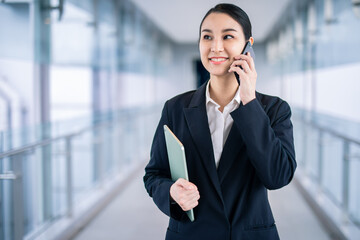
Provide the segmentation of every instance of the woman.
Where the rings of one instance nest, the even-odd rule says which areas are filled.
[[[253,42],[251,31],[251,24],[247,15],[243,10],[233,4],[220,4],[209,10],[200,24],[200,35],[199,46],[202,63],[210,74],[210,80],[198,89],[172,98],[165,103],[160,122],[155,134],[151,151],[151,159],[145,169],[144,183],[149,194],[161,211],[170,217],[169,226],[165,238],[171,240],[175,239],[194,240],[204,239],[208,240],[241,239],[262,240],[279,238],[267,196],[267,189],[278,189],[288,184],[293,177],[296,166],[290,108],[288,104],[279,98],[259,93],[255,91],[257,76],[254,62],[250,55],[240,55],[247,41]],[[163,124],[168,125],[185,147],[187,164],[190,182],[180,178],[175,182],[171,180],[167,153],[163,130]],[[191,222],[184,211],[194,209],[195,221]],[[240,86],[236,79],[235,72],[240,76]]]

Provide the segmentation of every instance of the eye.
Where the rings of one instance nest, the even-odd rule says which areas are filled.
[[[211,36],[207,35],[205,35],[204,34],[203,39],[207,40],[211,40]]]
[[[226,35],[225,34],[224,39],[228,39],[235,38],[231,35]]]

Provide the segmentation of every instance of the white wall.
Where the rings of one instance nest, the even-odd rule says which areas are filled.
[[[360,67],[360,63],[355,63],[333,67],[318,69],[313,72],[309,71],[291,74],[280,77],[274,77],[267,81],[262,81],[262,79],[258,79],[258,90],[272,95],[276,95],[281,97],[293,106],[308,110],[313,110],[317,112],[353,121],[360,122]]]

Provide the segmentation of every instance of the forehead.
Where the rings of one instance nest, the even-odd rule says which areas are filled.
[[[211,13],[205,18],[201,27],[201,30],[206,29],[208,29],[213,31],[231,28],[239,31],[242,33],[243,31],[241,25],[235,20],[227,14],[223,13]]]

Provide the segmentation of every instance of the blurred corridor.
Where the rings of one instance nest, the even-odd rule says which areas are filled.
[[[279,96],[291,105],[297,167],[293,182],[281,190],[268,192],[281,239],[289,240],[302,239],[360,239],[360,78],[360,0],[233,0],[229,1],[207,0],[150,0],[0,0],[0,240],[63,239],[164,239],[168,218],[156,206],[147,194],[142,182],[145,164],[149,161],[150,147],[165,101],[178,94],[195,89],[208,80],[209,75],[201,64],[198,46],[200,20],[209,9],[221,1],[238,5],[247,12],[252,23],[257,74],[257,92]]]
[[[143,239],[153,240],[164,239],[165,235],[165,231],[168,223],[168,218],[158,210],[151,200],[143,190],[142,177],[143,171],[137,173],[135,178],[130,185],[124,188],[124,189],[113,202],[82,231],[73,240],[118,239],[126,239],[130,240]],[[291,239],[295,240],[310,239],[325,240],[332,239],[319,223],[314,214],[304,201],[296,189],[294,181],[285,189],[270,192],[270,200],[274,213],[281,240],[282,239]],[[140,232],[139,226],[143,226]],[[132,199],[137,199],[137,201],[132,201]],[[293,217],[301,215],[303,217]]]

